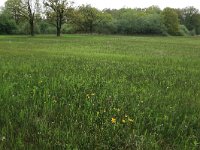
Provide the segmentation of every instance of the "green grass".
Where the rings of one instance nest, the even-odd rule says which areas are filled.
[[[191,150],[200,149],[200,37],[164,37],[98,36],[76,35],[66,35],[60,38],[52,36],[37,36],[33,38],[25,36],[0,36],[0,149],[182,149]],[[110,122],[112,118],[117,120],[115,123]]]

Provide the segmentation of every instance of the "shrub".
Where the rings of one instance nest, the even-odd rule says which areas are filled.
[[[179,25],[179,30],[178,35],[183,36],[185,36],[190,35],[190,31],[187,29],[185,25]]]
[[[0,14],[0,34],[11,34],[15,33],[17,28],[16,24],[14,20],[8,18],[8,16],[2,14],[1,16]]]

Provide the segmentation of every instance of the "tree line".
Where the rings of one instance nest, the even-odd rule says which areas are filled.
[[[4,7],[0,9],[0,34],[29,34],[33,36],[36,34],[55,34],[59,36],[66,33],[87,33],[110,34],[124,34],[128,35],[135,34],[147,34],[170,35],[200,35],[200,14],[199,10],[193,7],[188,7],[181,9],[176,9],[168,7],[162,10],[156,6],[152,6],[144,9],[138,8],[133,9],[129,8],[115,9],[109,9],[99,10],[89,5],[82,5],[78,7],[73,7],[73,3],[66,0],[7,0]]]

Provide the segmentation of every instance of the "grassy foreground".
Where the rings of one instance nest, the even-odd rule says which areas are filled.
[[[140,37],[108,36],[66,35],[60,38],[52,36],[37,36],[33,38],[22,36],[0,36],[0,149],[192,149],[200,149],[200,37]]]

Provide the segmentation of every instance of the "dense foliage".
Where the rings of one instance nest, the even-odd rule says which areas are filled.
[[[148,8],[142,9],[134,8],[136,9],[124,8],[118,10],[114,9],[109,9],[99,10],[89,5],[83,5],[78,7],[74,7],[66,0],[45,0],[43,4],[38,3],[38,0],[7,0],[5,7],[1,10],[0,18],[6,18],[0,20],[1,27],[0,34],[11,34],[15,33],[22,34],[30,34],[34,35],[34,33],[40,34],[57,33],[58,37],[62,33],[90,33],[113,34],[145,34],[176,35],[193,35],[200,34],[200,15],[199,10],[193,7],[188,7],[181,9],[166,8],[163,10],[155,6],[152,6]],[[35,3],[35,5],[33,6],[26,5],[30,3]],[[5,29],[5,24],[8,24],[8,27]],[[40,8],[44,8],[42,12]]]
[[[9,19],[9,17],[5,15],[0,15],[0,33],[3,34],[14,34],[16,30],[17,27],[15,21],[13,19]]]

